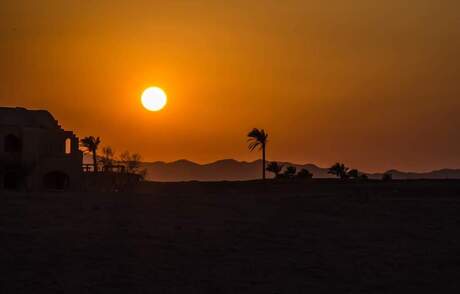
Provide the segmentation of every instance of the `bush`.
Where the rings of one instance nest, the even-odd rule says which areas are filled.
[[[390,173],[384,173],[382,177],[382,181],[387,182],[392,180],[393,178],[392,174]]]
[[[296,176],[297,179],[302,180],[308,180],[313,178],[313,174],[308,170],[304,168],[298,172]]]

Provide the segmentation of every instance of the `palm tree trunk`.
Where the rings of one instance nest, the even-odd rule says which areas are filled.
[[[266,163],[266,148],[265,144],[263,144],[262,149],[262,179],[265,180],[266,178],[266,171],[265,167]]]
[[[93,154],[93,158],[94,172],[97,172],[98,171],[97,164],[97,158],[96,151],[93,151],[92,154]]]

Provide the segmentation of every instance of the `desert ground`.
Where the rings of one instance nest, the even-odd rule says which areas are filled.
[[[346,183],[332,180],[314,180],[307,182],[291,182],[143,183],[135,193],[46,193],[38,194],[0,191],[0,293],[460,293],[460,181],[448,180]]]

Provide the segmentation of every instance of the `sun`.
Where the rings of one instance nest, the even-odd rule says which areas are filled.
[[[167,102],[167,96],[166,94],[161,88],[157,87],[150,87],[146,89],[145,89],[143,93],[142,92],[141,100],[142,104],[147,110],[152,111],[158,111],[164,108]]]

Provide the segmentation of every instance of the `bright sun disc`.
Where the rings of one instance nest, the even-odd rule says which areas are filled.
[[[160,88],[156,87],[150,87],[145,90],[144,91],[141,97],[141,100],[142,104],[147,110],[152,111],[158,111],[162,109],[166,105],[167,101],[167,96],[165,92]]]

